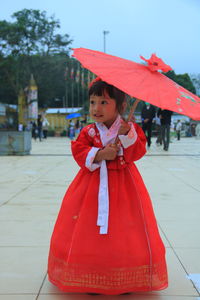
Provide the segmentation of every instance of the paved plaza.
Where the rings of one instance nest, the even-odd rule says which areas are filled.
[[[79,169],[71,154],[69,139],[55,137],[39,142],[32,141],[32,150],[30,156],[0,156],[0,185],[1,189],[0,198],[0,300],[80,300],[91,299],[95,296],[83,294],[66,294],[60,291],[48,282],[46,273],[49,242],[55,220],[64,194],[71,181]],[[154,138],[151,148],[145,157],[136,163],[142,175],[151,196],[161,235],[166,246],[169,277],[169,288],[159,292],[144,293],[119,296],[96,296],[95,299],[116,298],[123,300],[133,299],[144,300],[193,300],[200,299],[200,140],[193,138],[183,138],[179,141],[173,139],[168,152],[163,151],[161,147],[156,146]]]

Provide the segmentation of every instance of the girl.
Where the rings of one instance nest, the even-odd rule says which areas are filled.
[[[90,116],[96,122],[83,128],[76,141],[72,142],[72,152],[75,159],[81,168],[66,193],[55,225],[51,240],[48,268],[49,280],[63,291],[74,292],[98,293],[111,295],[137,291],[145,291],[160,290],[167,287],[167,274],[165,258],[165,249],[159,234],[150,199],[141,177],[133,161],[140,159],[146,152],[145,148],[146,140],[142,129],[136,124],[124,122],[120,115],[125,110],[125,94],[121,91],[103,81],[96,79],[89,88],[90,108]],[[120,145],[115,143],[117,136],[120,141]]]

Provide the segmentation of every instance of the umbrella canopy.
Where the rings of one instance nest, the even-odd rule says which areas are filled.
[[[142,57],[149,65],[145,65],[100,52],[82,48],[78,48],[74,50],[73,56],[86,68],[101,78],[101,79],[123,91],[129,95],[138,99],[140,99],[150,103],[163,109],[167,109],[181,114],[186,115],[195,120],[200,120],[200,98],[195,95],[173,81],[158,71],[160,68],[164,72],[171,70],[172,69],[159,58],[154,53],[148,61]]]
[[[72,113],[68,115],[67,114],[66,119],[71,119],[79,117],[81,117],[81,114],[79,113]]]

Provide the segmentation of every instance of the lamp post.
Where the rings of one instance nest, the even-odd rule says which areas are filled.
[[[107,34],[110,32],[105,30],[103,32],[103,38],[104,44],[103,42],[104,46],[104,54],[106,51],[106,34]]]

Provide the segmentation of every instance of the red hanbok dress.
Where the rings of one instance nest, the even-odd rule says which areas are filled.
[[[76,162],[80,165],[80,170],[66,192],[52,235],[49,254],[48,269],[49,280],[63,291],[70,292],[89,292],[114,295],[129,292],[160,290],[166,288],[168,284],[164,245],[160,237],[150,198],[140,175],[133,161],[140,159],[145,153],[146,139],[142,130],[137,124],[131,123],[131,129],[127,135],[120,136],[121,146],[118,156],[115,160],[98,163],[92,163],[97,151],[108,143],[115,141],[120,124],[120,115],[109,129],[103,124],[99,123],[92,124],[83,128],[76,141],[72,141],[72,152]]]

